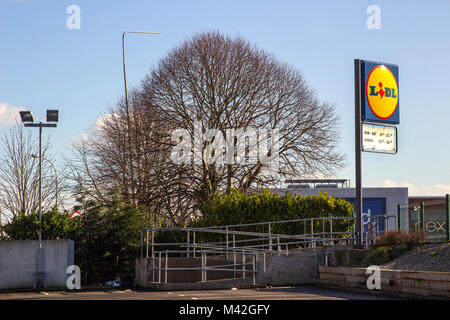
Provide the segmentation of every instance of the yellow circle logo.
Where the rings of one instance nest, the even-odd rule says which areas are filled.
[[[378,65],[372,69],[367,78],[366,85],[366,97],[370,108],[377,118],[386,119],[392,116],[396,109],[398,104],[398,86],[396,80],[390,69],[383,65]]]

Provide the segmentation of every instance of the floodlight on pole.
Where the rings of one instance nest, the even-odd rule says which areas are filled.
[[[58,122],[59,118],[59,111],[57,110],[47,110],[47,122]]]
[[[25,127],[39,127],[39,155],[34,155],[33,157],[39,157],[39,239],[38,262],[38,269],[36,274],[36,278],[35,287],[37,283],[40,289],[43,281],[46,285],[45,274],[43,268],[43,258],[42,235],[42,128],[47,127],[57,127],[56,123],[34,123],[34,117],[30,111],[20,111],[20,115]],[[47,122],[58,122],[58,110],[47,110]]]
[[[19,111],[22,122],[34,122],[34,118],[32,112],[30,111]]]

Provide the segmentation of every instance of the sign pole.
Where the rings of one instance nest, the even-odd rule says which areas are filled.
[[[363,240],[362,217],[362,196],[361,161],[361,91],[361,70],[362,62],[359,58],[354,60],[355,84],[355,179],[356,183],[355,190],[355,209],[356,217],[355,226],[356,248],[363,248]]]

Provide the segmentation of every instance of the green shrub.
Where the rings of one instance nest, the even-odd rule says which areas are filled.
[[[188,226],[195,227],[204,227],[226,225],[234,225],[265,222],[287,220],[304,219],[322,217],[352,217],[353,211],[353,207],[350,203],[343,199],[328,196],[325,192],[317,196],[293,195],[288,192],[281,196],[268,190],[250,194],[244,193],[237,190],[232,190],[231,194],[216,194],[212,200],[203,204],[203,212],[202,217],[193,222]],[[290,234],[303,234],[305,229],[307,234],[311,228],[311,224],[308,220],[305,225],[304,222],[272,224],[271,233]],[[338,231],[345,232],[352,229],[353,225],[353,219],[346,220],[333,221],[333,231]],[[266,224],[265,226],[254,226],[245,228],[246,231],[263,232],[268,232],[268,228]],[[318,220],[314,222],[314,231],[318,232],[323,230],[322,221]],[[205,241],[217,240],[219,237],[205,236]],[[327,222],[324,229],[326,233],[330,231],[330,224]]]
[[[241,192],[237,190],[232,190],[231,194],[216,194],[212,200],[203,204],[203,216],[191,224],[201,226],[226,225],[251,223],[309,218],[339,216],[346,217],[351,217],[353,212],[353,206],[346,200],[329,196],[324,192],[317,196],[293,195],[287,191],[282,197],[267,190],[261,192],[249,194]],[[341,226],[348,226],[348,221]]]
[[[77,229],[77,233],[72,238],[75,242],[75,262],[81,269],[83,281],[87,284],[92,284],[105,283],[106,281],[115,279],[119,276],[121,280],[130,280],[134,277],[135,271],[135,259],[140,256],[140,233],[141,227],[145,226],[144,214],[136,208],[119,201],[114,200],[110,202],[94,206],[87,209],[83,219],[83,225]]]
[[[72,221],[69,217],[68,213],[59,213],[55,208],[53,210],[42,212],[42,239],[68,239],[75,233],[80,224],[78,219]],[[3,230],[7,235],[6,239],[22,240],[29,239],[39,239],[39,212],[33,212],[28,215],[22,212],[13,217],[12,220],[2,227]]]

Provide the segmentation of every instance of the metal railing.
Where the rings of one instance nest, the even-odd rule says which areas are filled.
[[[173,227],[151,228],[143,228],[141,232],[141,258],[144,257],[144,247],[146,252],[145,256],[149,258],[149,251],[154,252],[156,246],[167,246],[180,245],[186,248],[185,252],[187,257],[194,255],[197,248],[218,248],[264,250],[274,251],[272,247],[277,247],[279,252],[281,252],[280,247],[285,246],[300,245],[313,247],[319,243],[323,243],[334,241],[349,241],[352,233],[349,227],[345,232],[333,230],[333,222],[337,221],[354,220],[354,217],[322,217],[318,218],[313,218],[254,223],[235,225],[204,227],[195,228],[191,227]],[[179,232],[186,232],[185,242],[155,243],[155,233],[164,231]],[[272,226],[284,223],[303,223],[303,234],[288,234],[272,233]],[[209,242],[200,242],[196,241],[197,235],[200,233],[223,235],[224,237],[223,241]],[[250,227],[267,226],[267,232],[263,232],[234,230],[237,228]],[[261,244],[241,246],[237,244],[249,242],[262,242]],[[237,240],[236,236],[251,236],[254,238]],[[281,239],[289,239],[294,241],[282,243]],[[328,229],[325,227],[328,223]],[[320,230],[317,229],[316,223]]]
[[[394,220],[393,226],[398,227],[398,220],[397,222],[398,217],[393,215],[382,215],[380,216],[370,216],[366,224],[368,229],[364,231],[363,242],[364,246],[367,248],[374,243],[374,240],[378,237],[382,236],[385,232],[389,230],[389,223],[390,219]]]
[[[168,275],[170,271],[200,271],[202,283],[208,280],[208,272],[215,272],[232,273],[232,279],[242,278],[245,284],[247,276],[251,275],[255,284],[257,272],[266,271],[266,255],[273,255],[312,254],[299,249],[312,248],[317,261],[317,254],[314,248],[321,246],[341,244],[354,244],[355,239],[351,227],[355,221],[355,217],[321,217],[234,225],[204,227],[177,227],[145,228],[141,229],[141,258],[152,258],[152,282],[168,282]],[[367,229],[363,235],[364,244],[367,248],[376,237],[382,235],[388,228],[390,219],[397,219],[397,216],[382,215],[384,216],[371,216],[366,223]],[[191,267],[169,267],[169,257],[201,258],[199,266]],[[172,235],[179,234],[184,235],[181,241],[169,242],[155,242],[156,233],[168,232]],[[290,224],[297,234],[274,233],[274,229],[281,224]],[[226,263],[215,265],[208,264],[208,259],[211,255],[222,258]],[[336,231],[337,227],[342,230],[342,226],[347,227],[346,231]],[[258,268],[260,260],[263,266]],[[241,229],[257,229],[255,230],[243,230]],[[380,229],[383,221],[384,227]]]
[[[152,282],[164,283],[168,283],[168,271],[197,271],[201,272],[201,282],[205,282],[208,280],[207,273],[210,272],[214,272],[233,273],[232,279],[236,279],[239,272],[243,275],[241,277],[246,284],[247,275],[251,274],[253,284],[256,284],[256,273],[262,271],[266,272],[265,265],[265,254],[262,252],[264,264],[261,270],[257,269],[259,253],[242,251],[236,251],[235,256],[232,263],[217,265],[208,265],[208,254],[216,254],[220,252],[217,250],[202,250],[198,252],[201,258],[201,265],[198,267],[169,267],[169,255],[175,253],[183,253],[183,250],[166,250],[154,252],[156,253],[152,257],[152,266],[150,269],[152,273]],[[240,256],[240,261],[236,260],[238,255]],[[164,266],[161,262],[164,261]]]
[[[141,232],[141,257],[152,258],[152,282],[168,282],[168,272],[177,270],[182,271],[198,271],[202,273],[201,282],[208,281],[207,273],[217,271],[233,273],[233,279],[240,273],[245,283],[248,274],[252,274],[254,284],[257,272],[265,271],[266,255],[288,255],[305,253],[295,249],[306,248],[314,248],[320,245],[343,243],[348,244],[354,241],[350,227],[355,217],[322,217],[244,224],[195,228],[191,227],[180,227],[144,228]],[[197,267],[168,267],[170,256],[193,258],[201,257],[201,265]],[[155,242],[155,235],[162,232],[178,233],[185,234],[181,242]],[[279,224],[297,224],[297,231],[304,231],[299,234],[292,234],[274,233],[273,231]],[[219,256],[231,262],[217,266],[208,265],[208,256]],[[333,225],[347,221],[348,227],[346,231],[333,231]],[[257,229],[260,231],[247,231],[238,229]],[[258,261],[262,261],[262,268],[258,269]],[[251,257],[251,262],[247,262],[248,257]],[[162,259],[166,260],[162,266]],[[165,274],[163,280],[161,273]]]

